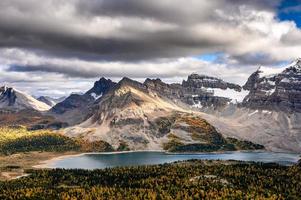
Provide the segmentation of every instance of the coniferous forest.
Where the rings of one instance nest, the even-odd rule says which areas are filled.
[[[85,199],[89,200],[100,199],[177,199],[181,200],[184,199],[301,199],[301,170],[300,166],[281,166],[277,164],[248,163],[244,162],[228,161],[201,161],[194,160],[185,162],[179,162],[171,164],[131,167],[110,168],[102,170],[68,170],[64,169],[42,170],[30,170],[26,172],[30,174],[30,176],[6,182],[0,182],[0,200],[10,199],[14,200],[19,199]]]

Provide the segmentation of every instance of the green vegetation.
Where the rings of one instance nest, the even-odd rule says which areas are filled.
[[[101,170],[66,170],[62,169],[46,170],[31,170],[27,172],[32,175],[7,182],[0,182],[0,199],[11,199],[15,200],[22,199],[88,199],[160,199],[174,200],[191,199],[301,199],[301,168],[297,166],[286,167],[275,164],[249,163],[229,161],[197,161],[192,161],[150,166],[112,168]]]
[[[252,143],[253,142],[245,141],[241,141],[234,139],[236,142],[231,144],[232,138],[229,142],[219,145],[207,143],[193,143],[185,144],[180,141],[180,140],[176,139],[172,139],[163,145],[163,149],[168,151],[171,152],[205,152],[222,151],[226,151],[247,150],[258,150],[263,149],[265,148],[261,145]]]
[[[191,138],[195,143],[186,143],[179,137],[173,133],[168,134],[169,141],[163,144],[163,149],[172,152],[201,152],[224,151],[247,150],[264,149],[264,146],[247,141],[241,141],[233,138],[229,138],[225,139],[216,129],[205,120],[197,116],[186,114],[178,114],[175,121],[173,125],[171,126],[173,130],[182,130],[190,133]]]
[[[222,147],[217,145],[207,144],[198,143],[190,144],[176,143],[175,141],[171,141],[163,146],[165,147],[164,148],[169,151],[172,152],[208,152],[226,150],[230,150],[228,149],[222,149]]]
[[[117,151],[129,151],[130,149],[128,145],[125,141],[120,141],[119,148],[118,146]]]
[[[172,139],[170,140],[166,143],[163,144],[163,149],[166,150],[167,150],[171,152],[175,152],[177,147],[185,145],[183,143],[177,139]]]
[[[183,114],[178,117],[176,122],[177,122],[176,128],[185,130],[191,134],[192,139],[200,142],[201,143],[208,143],[217,145],[221,145],[225,143],[225,140],[221,134],[210,124],[205,120],[199,117],[200,116],[195,116],[187,114]],[[186,126],[180,125],[182,124],[186,124]]]
[[[109,143],[102,141],[89,141],[81,140],[77,139],[76,141],[80,146],[80,151],[87,152],[109,152],[114,151],[114,149]]]
[[[255,144],[249,141],[241,140],[240,140],[233,138],[227,138],[228,143],[233,144],[235,147],[235,149],[240,150],[251,150],[264,149],[264,146],[259,144]]]
[[[49,130],[45,130],[29,131],[24,127],[18,127],[12,128],[4,127],[0,128],[0,154],[4,154],[7,155],[21,152],[38,151],[58,152],[71,151],[83,151],[87,152],[92,151],[113,151],[113,149],[108,143],[101,141],[89,142],[84,140],[78,139],[73,139],[65,136],[53,131]]]

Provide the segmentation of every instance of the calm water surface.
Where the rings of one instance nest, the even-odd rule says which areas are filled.
[[[285,153],[261,152],[234,152],[212,153],[184,154],[170,154],[162,152],[129,152],[125,153],[114,153],[110,154],[104,153],[87,154],[83,154],[78,156],[68,157],[61,159],[53,161],[47,166],[53,168],[71,168],[94,169],[100,169],[109,167],[126,166],[148,165],[153,164],[160,164],[186,160],[192,159],[211,160],[231,160],[255,161],[262,162],[274,162],[285,165],[290,165],[295,163],[299,160],[299,155],[295,154]]]

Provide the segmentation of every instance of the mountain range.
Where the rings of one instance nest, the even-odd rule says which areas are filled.
[[[243,141],[247,140],[259,144],[264,145],[266,149],[274,151],[282,151],[301,152],[301,59],[297,59],[287,66],[278,69],[278,73],[271,73],[262,67],[252,73],[243,86],[227,82],[221,79],[204,75],[192,74],[181,83],[168,84],[159,79],[147,79],[142,83],[126,78],[116,83],[109,79],[103,78],[95,82],[93,88],[82,94],[72,94],[66,98],[55,101],[49,97],[34,98],[13,88],[4,87],[0,88],[0,107],[3,112],[11,111],[18,112],[25,109],[31,109],[41,112],[45,116],[50,116],[61,123],[68,124],[67,128],[61,130],[70,137],[81,137],[92,141],[97,140],[104,140],[116,148],[125,143],[128,149],[148,149],[155,150],[175,148],[175,144],[181,149],[202,147],[214,148],[218,145],[226,150],[231,144],[227,138],[235,138]]]

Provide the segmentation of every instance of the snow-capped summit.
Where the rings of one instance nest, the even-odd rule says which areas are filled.
[[[285,68],[285,70],[283,70],[283,73],[289,74],[287,73],[296,74],[301,74],[301,58],[298,58]]]
[[[1,87],[0,88],[0,109],[17,110],[27,109],[31,109],[39,111],[46,111],[50,109],[50,108],[51,107],[44,103],[25,93],[15,89],[11,87],[3,86]]]
[[[245,98],[244,103],[247,106],[252,108],[273,109],[289,111],[301,111],[301,59],[299,58],[294,61],[290,64],[281,68],[273,69],[271,68],[261,67],[251,75],[246,83],[243,88],[250,91],[249,95]]]

